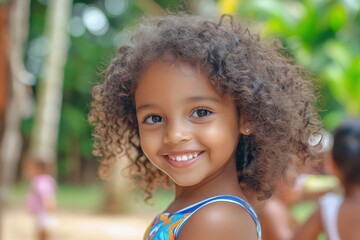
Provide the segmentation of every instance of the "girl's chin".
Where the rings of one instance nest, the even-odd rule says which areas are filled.
[[[183,188],[194,186],[200,183],[201,181],[201,179],[197,175],[194,179],[194,176],[188,176],[182,175],[184,176],[174,175],[168,175],[170,178],[178,187]]]

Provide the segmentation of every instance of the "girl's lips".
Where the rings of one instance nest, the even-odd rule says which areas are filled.
[[[188,152],[181,152],[164,154],[165,159],[174,167],[179,168],[187,167],[191,165],[197,161],[203,152],[204,151],[190,151]]]

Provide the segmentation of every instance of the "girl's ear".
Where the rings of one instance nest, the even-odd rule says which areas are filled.
[[[245,117],[242,115],[241,114],[239,121],[239,130],[240,134],[245,135],[250,135],[253,131],[250,121]]]

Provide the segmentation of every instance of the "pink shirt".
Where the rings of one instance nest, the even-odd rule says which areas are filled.
[[[53,177],[49,175],[45,174],[44,174],[36,176],[33,180],[32,180],[29,192],[28,193],[26,200],[26,205],[28,210],[33,213],[36,214],[43,212],[44,212],[44,199],[51,198],[51,199],[55,198],[56,188],[56,183]]]

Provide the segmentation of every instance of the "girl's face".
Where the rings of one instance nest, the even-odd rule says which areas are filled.
[[[188,65],[179,63],[171,63],[163,61],[157,61],[144,70],[140,78],[135,94],[136,109],[139,128],[141,146],[145,154],[153,164],[168,175],[179,186],[191,186],[207,180],[221,173],[229,161],[235,160],[234,154],[241,130],[235,103],[228,98],[221,96],[212,86],[205,75]]]
[[[31,160],[26,159],[24,165],[24,176],[27,180],[31,180],[32,179],[36,176],[41,173],[41,169],[36,163]]]

